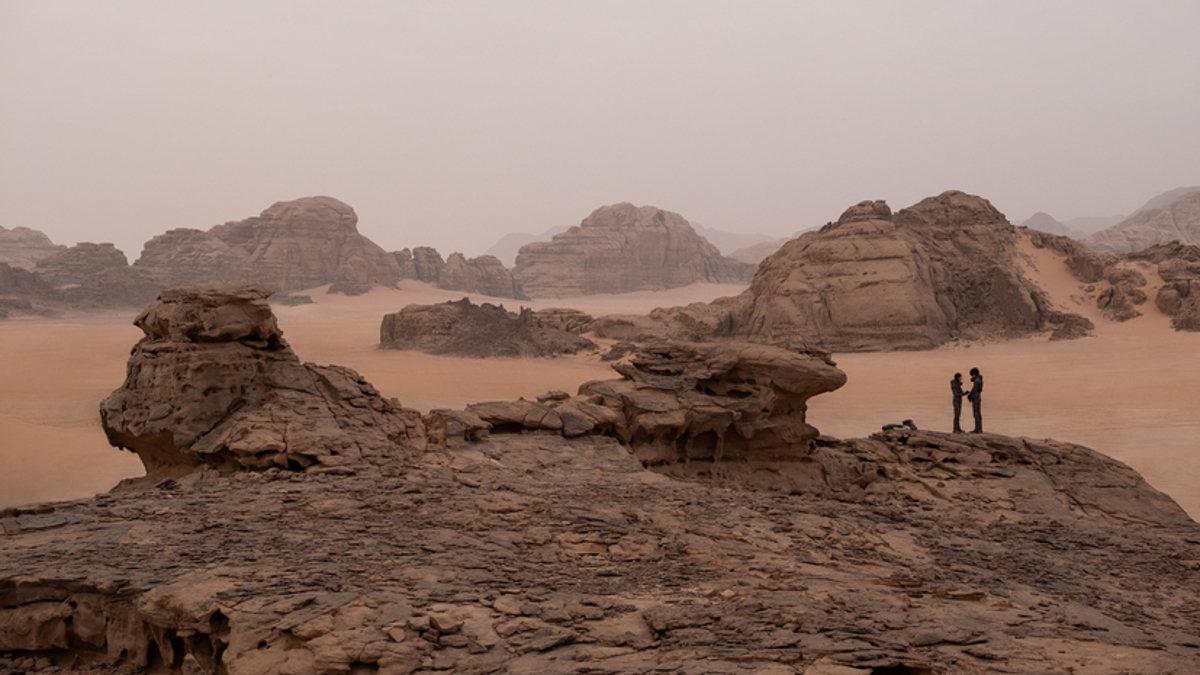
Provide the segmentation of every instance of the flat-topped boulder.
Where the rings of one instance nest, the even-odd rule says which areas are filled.
[[[627,202],[599,208],[575,227],[554,236],[551,241],[526,244],[520,249],[513,274],[517,282],[529,297],[558,297],[668,289],[699,283],[734,283],[747,281],[753,274],[754,266],[721,256],[717,248],[698,235],[681,215],[651,206],[637,207]]]

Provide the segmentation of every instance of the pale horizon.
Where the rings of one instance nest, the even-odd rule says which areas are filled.
[[[704,226],[734,232],[786,236],[831,220],[857,201],[884,198],[895,210],[950,189],[984,196],[1016,223],[1041,210],[1060,220],[1128,214],[1159,193],[1200,182],[1200,84],[1195,75],[1200,4],[1182,1],[1150,3],[837,3],[613,2],[590,5],[547,2],[383,3],[258,2],[246,5],[6,0],[0,3],[0,226],[41,229],[57,243],[112,242],[133,262],[148,239],[175,227],[204,228],[257,215],[274,202],[327,194],[355,207],[361,232],[388,250],[426,245],[477,256],[506,234],[575,225],[599,206],[625,201],[668,209]]]

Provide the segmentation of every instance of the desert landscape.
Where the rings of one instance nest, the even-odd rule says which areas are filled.
[[[1200,356],[1194,334],[1171,331],[1168,317],[1150,308],[1147,315],[1121,325],[1098,321],[1096,337],[1054,343],[1038,338],[1010,342],[949,344],[935,351],[835,354],[835,360],[848,376],[848,385],[811,403],[810,421],[824,433],[839,437],[863,437],[888,424],[911,418],[922,428],[950,430],[949,376],[978,366],[987,378],[985,429],[1009,435],[1069,439],[1125,462],[1196,517],[1200,515],[1200,418]],[[18,346],[0,355],[0,416],[6,429],[3,462],[12,469],[0,477],[0,506],[91,496],[142,472],[135,455],[110,448],[100,429],[96,404],[123,380],[124,358],[137,336],[132,313],[109,313],[44,320],[22,319],[0,324],[5,344]],[[314,304],[276,308],[284,334],[303,360],[354,367],[386,395],[424,412],[482,401],[535,397],[553,389],[573,391],[585,381],[611,377],[611,367],[593,354],[547,360],[458,358],[378,349],[379,316],[411,304],[432,304],[461,298],[460,294],[410,280],[402,290],[377,289],[358,297],[328,295],[324,286],[307,291]],[[674,290],[519,302],[474,295],[473,300],[536,308],[571,307],[594,315],[648,312],[656,307],[702,302],[739,293],[743,286],[700,284]],[[1059,303],[1067,306],[1080,285],[1058,261],[1029,248],[1037,278]]]
[[[737,675],[1193,675],[1200,670],[1200,147],[1196,2],[1165,0],[1149,4],[558,2],[171,3],[10,0],[0,10],[0,675]]]

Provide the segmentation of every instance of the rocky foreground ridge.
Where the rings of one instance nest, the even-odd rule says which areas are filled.
[[[555,391],[534,401],[496,402],[419,415],[383,398],[350,369],[299,364],[287,348],[260,290],[230,287],[174,289],[138,318],[145,336],[132,353],[127,380],[101,407],[109,438],[141,455],[151,475],[93,499],[0,511],[0,672],[343,673],[788,673],[858,675],[957,673],[1188,673],[1200,665],[1200,527],[1124,465],[1084,448],[1056,441],[916,431],[845,440],[821,436],[806,420],[806,399],[842,385],[845,376],[825,357],[759,345],[665,344],[638,353],[611,381],[586,383],[575,396]]]

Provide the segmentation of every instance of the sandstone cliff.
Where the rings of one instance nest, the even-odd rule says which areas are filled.
[[[1168,204],[1139,211],[1117,225],[1096,233],[1086,238],[1084,242],[1097,251],[1119,253],[1138,251],[1154,245],[1178,241],[1186,245],[1200,245],[1200,191],[1184,192]]]
[[[513,275],[524,291],[532,297],[554,297],[669,289],[700,282],[733,283],[748,280],[753,273],[753,266],[721,256],[716,247],[697,235],[685,219],[677,214],[649,206],[637,207],[627,203],[598,208],[580,224],[546,242],[529,243],[521,248]]]
[[[138,320],[146,335],[134,350],[126,383],[105,404],[111,438],[152,459],[198,459],[194,471],[91,499],[0,510],[0,669],[50,673],[409,673],[754,672],[781,675],[987,672],[1189,672],[1200,659],[1200,527],[1129,468],[1083,447],[1049,440],[905,430],[845,441],[818,435],[805,416],[808,398],[841,386],[845,376],[822,356],[759,345],[665,344],[644,349],[617,369],[622,378],[527,400],[487,402],[421,417],[385,401],[346,369],[299,366],[288,353],[261,289],[170,290]],[[217,457],[198,449],[219,437]]]
[[[37,261],[59,251],[66,250],[66,246],[54,244],[47,235],[39,231],[24,227],[17,227],[10,229],[0,226],[0,263],[27,270],[33,269]]]

